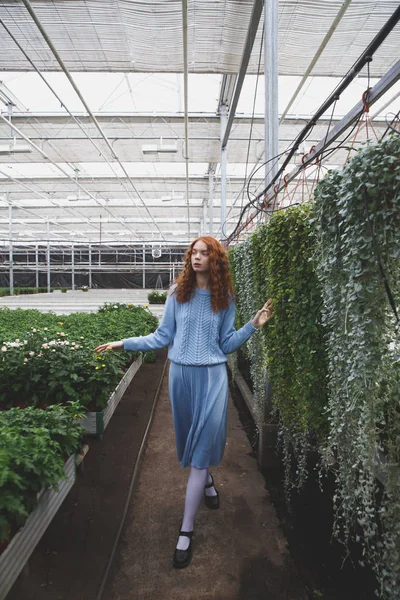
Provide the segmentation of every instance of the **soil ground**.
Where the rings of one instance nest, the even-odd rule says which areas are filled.
[[[350,548],[350,556],[345,548],[332,538],[333,520],[333,511],[334,479],[332,474],[323,479],[322,492],[318,481],[317,454],[310,457],[308,466],[309,478],[301,492],[292,494],[291,510],[289,511],[285,498],[283,486],[284,476],[283,468],[264,471],[263,475],[294,560],[312,600],[377,600],[374,592],[376,581],[372,572],[367,566],[363,568],[357,563],[361,558],[361,547],[353,543]],[[233,384],[231,390],[234,403],[239,412],[240,419],[255,454],[258,441],[258,431],[237,387]],[[251,389],[251,382],[248,362],[239,354],[239,369]]]
[[[182,469],[177,461],[174,432],[166,376],[161,391],[137,483],[125,524],[124,531],[105,594],[106,600],[307,600],[302,581],[291,557],[268,492],[231,399],[228,404],[228,434],[224,457],[220,466],[211,469],[221,497],[220,510],[208,510],[202,500],[197,514],[193,539],[193,560],[185,570],[172,569],[172,558],[182,516],[188,469]]]

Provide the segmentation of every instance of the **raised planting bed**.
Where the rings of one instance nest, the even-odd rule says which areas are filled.
[[[25,565],[74,483],[76,479],[76,455],[72,454],[64,465],[64,469],[67,479],[58,481],[59,492],[51,488],[40,492],[38,496],[38,503],[27,519],[23,527],[16,533],[0,556],[0,600],[4,600],[13,584]]]
[[[143,355],[140,355],[130,366],[114,391],[111,395],[106,407],[106,408],[100,411],[91,411],[86,414],[86,416],[78,422],[85,428],[88,434],[101,436],[102,435],[125,392],[128,386],[139,369],[143,362]]]

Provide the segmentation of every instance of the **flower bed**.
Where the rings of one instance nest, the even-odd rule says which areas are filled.
[[[131,336],[147,335],[156,329],[159,321],[146,308],[129,305],[114,304],[105,306],[96,313],[86,314],[78,313],[63,317],[34,310],[0,310],[0,329],[2,333],[0,344],[0,411],[16,406],[23,407],[29,405],[41,407],[75,400],[89,411],[103,410],[107,405],[111,394],[119,382],[123,373],[130,365],[132,353],[119,352],[96,355],[93,349],[101,343]]]

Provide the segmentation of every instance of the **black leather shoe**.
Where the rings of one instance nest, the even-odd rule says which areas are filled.
[[[185,532],[181,530],[179,531],[178,540],[180,536],[187,536],[190,540],[189,547],[185,550],[181,550],[176,548],[174,553],[173,560],[173,568],[183,568],[187,567],[190,563],[192,558],[192,541],[193,531],[189,532]]]
[[[217,490],[214,485],[214,482],[212,474],[210,472],[210,476],[212,480],[213,481],[209,484],[205,485],[205,489],[208,488],[214,487],[216,494],[215,496],[207,496],[205,492],[204,491],[204,496],[205,506],[210,509],[219,509],[220,505],[219,496],[219,494]]]

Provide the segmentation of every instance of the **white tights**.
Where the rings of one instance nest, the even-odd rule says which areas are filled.
[[[181,530],[187,532],[193,531],[195,518],[203,493],[206,483],[211,483],[212,480],[207,468],[201,469],[191,466],[187,485],[185,501],[184,515]],[[189,547],[190,540],[187,536],[179,536],[178,542],[176,547],[181,550],[185,550]],[[211,487],[206,490],[207,495],[216,495],[214,487]]]

